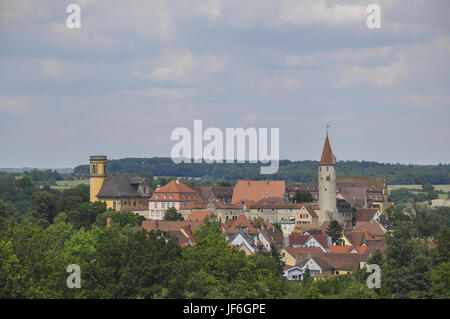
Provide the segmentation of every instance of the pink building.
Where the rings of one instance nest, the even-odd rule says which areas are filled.
[[[173,207],[178,210],[183,207],[191,203],[200,202],[201,200],[199,194],[195,191],[183,183],[177,180],[173,180],[164,186],[159,188],[155,190],[152,196],[149,201],[149,219],[154,220],[162,220],[167,209]]]

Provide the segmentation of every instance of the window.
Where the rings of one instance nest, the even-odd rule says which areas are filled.
[[[155,197],[157,200],[159,196],[157,193]]]
[[[329,171],[329,167],[327,165],[326,169],[327,173]]]
[[[159,211],[156,211],[156,216],[159,216]]]
[[[158,208],[158,203],[155,202],[154,204],[154,208]]]
[[[155,212],[153,210],[151,213],[151,216],[154,216]]]
[[[169,198],[172,199],[172,195],[170,195]]]
[[[163,198],[166,199],[166,195],[164,195]]]
[[[161,208],[165,209],[163,208],[165,208],[165,203],[161,203]]]
[[[116,210],[116,203],[117,202],[113,201],[113,210]]]

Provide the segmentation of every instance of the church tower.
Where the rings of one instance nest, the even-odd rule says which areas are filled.
[[[100,191],[101,188],[106,177],[106,169],[107,157],[102,155],[97,156],[90,156],[90,202],[94,202],[98,200],[97,195]]]
[[[328,129],[319,166],[318,178],[319,192],[319,200],[320,218],[319,223],[332,219],[338,219],[338,216],[336,202],[336,158],[332,152],[328,136]]]

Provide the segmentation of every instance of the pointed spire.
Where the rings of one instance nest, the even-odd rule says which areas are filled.
[[[332,152],[328,136],[328,129],[329,125],[327,125],[326,137],[322,154],[321,159],[319,164],[322,165],[334,165],[336,164],[336,160],[335,157]]]

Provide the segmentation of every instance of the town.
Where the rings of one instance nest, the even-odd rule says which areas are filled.
[[[302,280],[307,267],[312,278],[329,275],[349,274],[363,267],[377,249],[382,252],[386,248],[385,234],[393,229],[385,212],[393,205],[387,193],[387,186],[383,177],[336,177],[336,159],[332,151],[327,133],[319,163],[318,182],[288,185],[282,180],[239,180],[235,186],[202,186],[191,188],[176,179],[153,191],[147,181],[139,176],[130,174],[107,174],[106,168],[107,156],[90,156],[90,202],[100,201],[106,203],[107,208],[117,211],[130,211],[144,217],[141,227],[147,231],[159,230],[168,232],[177,238],[181,246],[195,245],[195,232],[206,217],[217,220],[221,225],[221,230],[229,245],[244,251],[246,255],[267,253],[274,247],[280,252],[284,264],[284,277],[288,280]],[[181,221],[171,221],[164,218],[169,209],[182,215]],[[295,198],[298,192],[307,192],[313,200],[308,202],[302,202]],[[329,229],[342,229],[342,236],[336,238]]]

